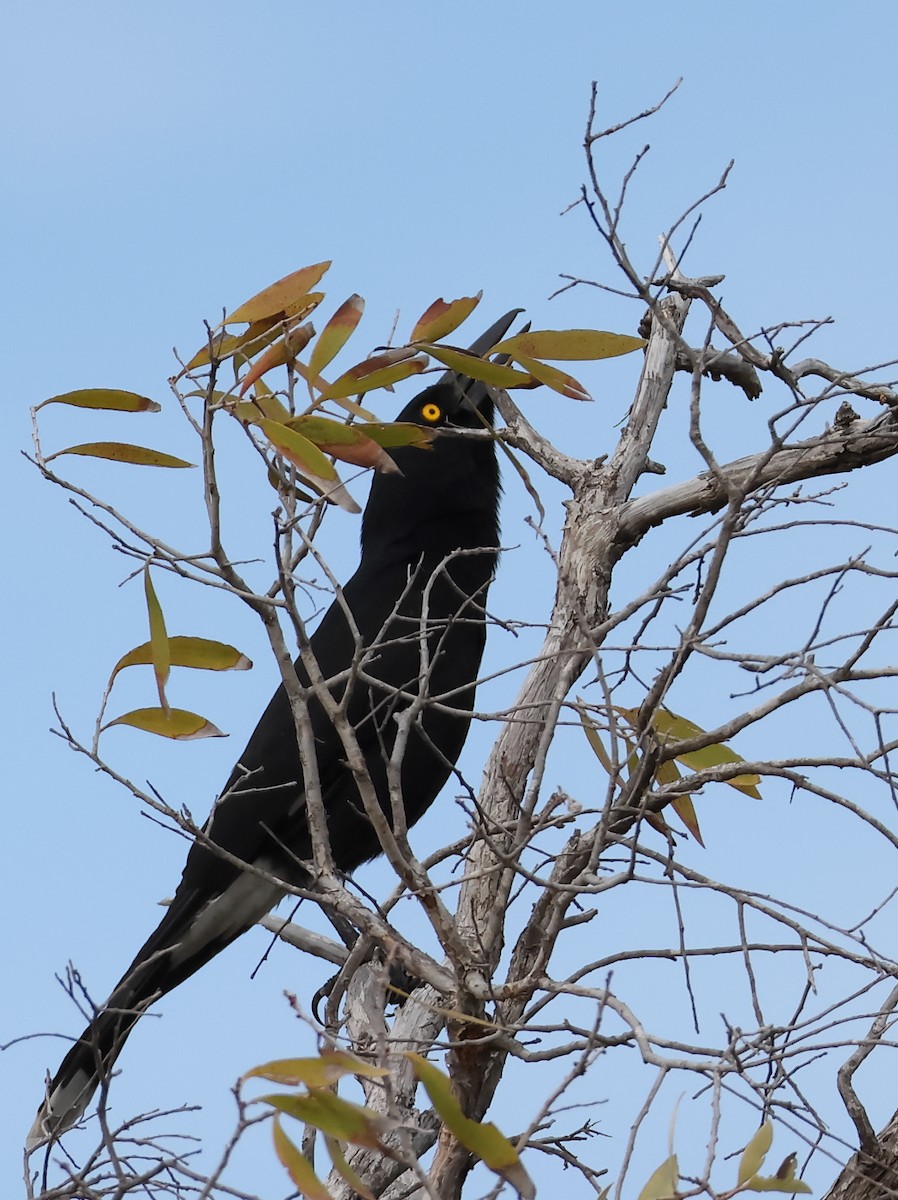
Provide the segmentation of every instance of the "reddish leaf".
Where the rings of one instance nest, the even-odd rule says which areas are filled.
[[[340,306],[324,327],[311,352],[308,365],[308,370],[312,379],[317,378],[343,347],[356,328],[364,311],[364,300],[358,294],[354,294]]]
[[[433,302],[416,323],[409,340],[411,342],[435,342],[447,336],[463,323],[480,302],[482,295],[481,291],[472,297],[463,297],[448,303],[441,298]]]

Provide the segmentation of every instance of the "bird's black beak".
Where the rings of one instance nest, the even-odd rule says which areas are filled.
[[[451,385],[458,400],[458,406],[480,410],[488,394],[486,385],[467,376],[454,371],[448,371],[437,382],[442,385]],[[493,346],[504,338],[517,316],[525,310],[519,308],[510,311],[500,318],[471,344],[468,349],[473,354],[481,356]],[[497,361],[505,361],[501,358]]]

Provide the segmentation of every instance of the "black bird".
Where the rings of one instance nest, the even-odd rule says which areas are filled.
[[[467,735],[485,638],[485,600],[498,556],[499,473],[493,440],[438,435],[447,428],[482,429],[492,426],[493,404],[485,386],[450,372],[407,405],[397,418],[439,431],[430,450],[400,447],[390,452],[401,473],[376,473],[363,517],[360,566],[324,615],[309,646],[334,698],[343,700],[381,808],[390,816],[387,763],[397,730],[395,716],[421,694],[434,703],[422,707],[407,744],[401,766],[402,795],[408,825],[420,818],[446,783]],[[191,849],[173,902],[100,1011],[64,1059],[50,1085],[28,1139],[31,1147],[70,1128],[81,1117],[100,1081],[108,1076],[130,1030],[149,1004],[187,979],[279,902],[285,890],[235,866],[197,842]],[[219,847],[289,883],[308,886],[312,881],[302,862],[313,858],[294,718],[282,685],[263,714],[208,820],[204,833]],[[342,741],[314,693],[307,702],[333,859],[338,870],[348,873],[380,852],[381,845],[364,809]],[[504,336],[517,313],[512,311],[495,324],[470,349],[481,355]],[[309,677],[299,658],[295,665],[300,685],[309,686]]]

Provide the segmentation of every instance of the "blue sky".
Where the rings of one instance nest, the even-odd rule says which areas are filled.
[[[639,315],[630,304],[586,288],[549,301],[563,273],[617,282],[582,208],[562,216],[585,177],[582,144],[591,80],[599,80],[603,124],[618,121],[658,100],[679,75],[685,83],[661,115],[606,148],[603,166],[615,178],[646,140],[653,146],[635,187],[624,238],[639,265],[653,262],[657,235],[736,160],[727,190],[708,205],[686,269],[695,274],[727,272],[721,295],[746,330],[778,319],[834,316],[814,352],[852,370],[894,355],[896,13],[892,3],[719,6],[496,3],[446,5],[330,3],[65,4],[39,1],[7,12],[0,56],[5,363],[3,502],[6,585],[5,823],[8,830],[0,1042],[34,1031],[80,1032],[80,1022],[52,977],[72,958],[100,1000],[156,920],[154,905],[177,881],[184,849],[50,735],[52,691],[70,718],[87,729],[112,661],[145,636],[140,588],[117,588],[130,569],[20,455],[30,442],[29,406],[49,395],[88,385],[121,386],[166,400],[172,346],[189,353],[203,340],[202,324],[297,266],[332,257],[328,294],[336,302],[355,290],[365,296],[364,348],[386,339],[397,308],[406,329],[433,298],[484,290],[483,325],[510,307],[523,306],[536,327],[593,326],[631,331]],[[196,1126],[214,1137],[229,1117],[228,1087],[242,1070],[301,1037],[280,996],[286,986],[308,997],[324,973],[282,953],[254,985],[247,979],[264,943],[248,938],[162,1006],[164,1020],[143,1022],[123,1061],[121,1104],[199,1102],[208,1109]],[[228,741],[167,748],[122,734],[114,756],[202,817],[273,686],[260,634],[247,613],[215,597],[162,586],[171,625],[204,629],[241,645],[258,663],[251,675],[190,683],[192,701],[233,734]],[[592,382],[598,403],[587,412],[557,398],[527,398],[527,413],[574,453],[598,455],[610,447],[633,373],[624,366]],[[0,1136],[0,1172],[18,1175],[18,1143],[39,1097],[42,1073],[63,1044],[38,1038],[0,1055],[6,1118]],[[169,531],[193,531],[190,486],[179,479],[162,495],[126,469],[78,463],[70,473]],[[497,589],[508,605],[524,590],[535,612],[546,613],[551,583],[542,565],[508,555]],[[266,495],[241,494],[233,507],[235,535],[249,551],[264,531]],[[329,556],[341,573],[353,566],[358,528],[338,513],[327,530]],[[48,442],[83,440],[84,424],[56,410],[43,421]],[[133,437],[172,447],[182,434],[173,410]],[[509,480],[508,545],[524,545],[523,504]],[[720,441],[742,454],[741,418],[721,416]],[[258,1166],[260,1191],[284,1192],[277,1165]],[[486,743],[467,749],[475,778]]]

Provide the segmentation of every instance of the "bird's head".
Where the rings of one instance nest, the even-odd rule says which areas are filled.
[[[488,386],[452,370],[416,396],[395,418],[436,431],[431,449],[400,447],[389,451],[401,473],[378,473],[374,478],[363,521],[362,541],[364,553],[387,554],[391,548],[411,557],[419,550],[433,545],[439,526],[465,530],[467,545],[498,546],[499,477],[494,442],[488,435],[493,426],[494,406]],[[479,357],[502,339],[521,310],[513,310],[501,318],[469,347]],[[480,431],[481,437],[452,436],[454,430]],[[420,539],[421,546],[409,544]],[[457,537],[450,529],[446,536]]]

